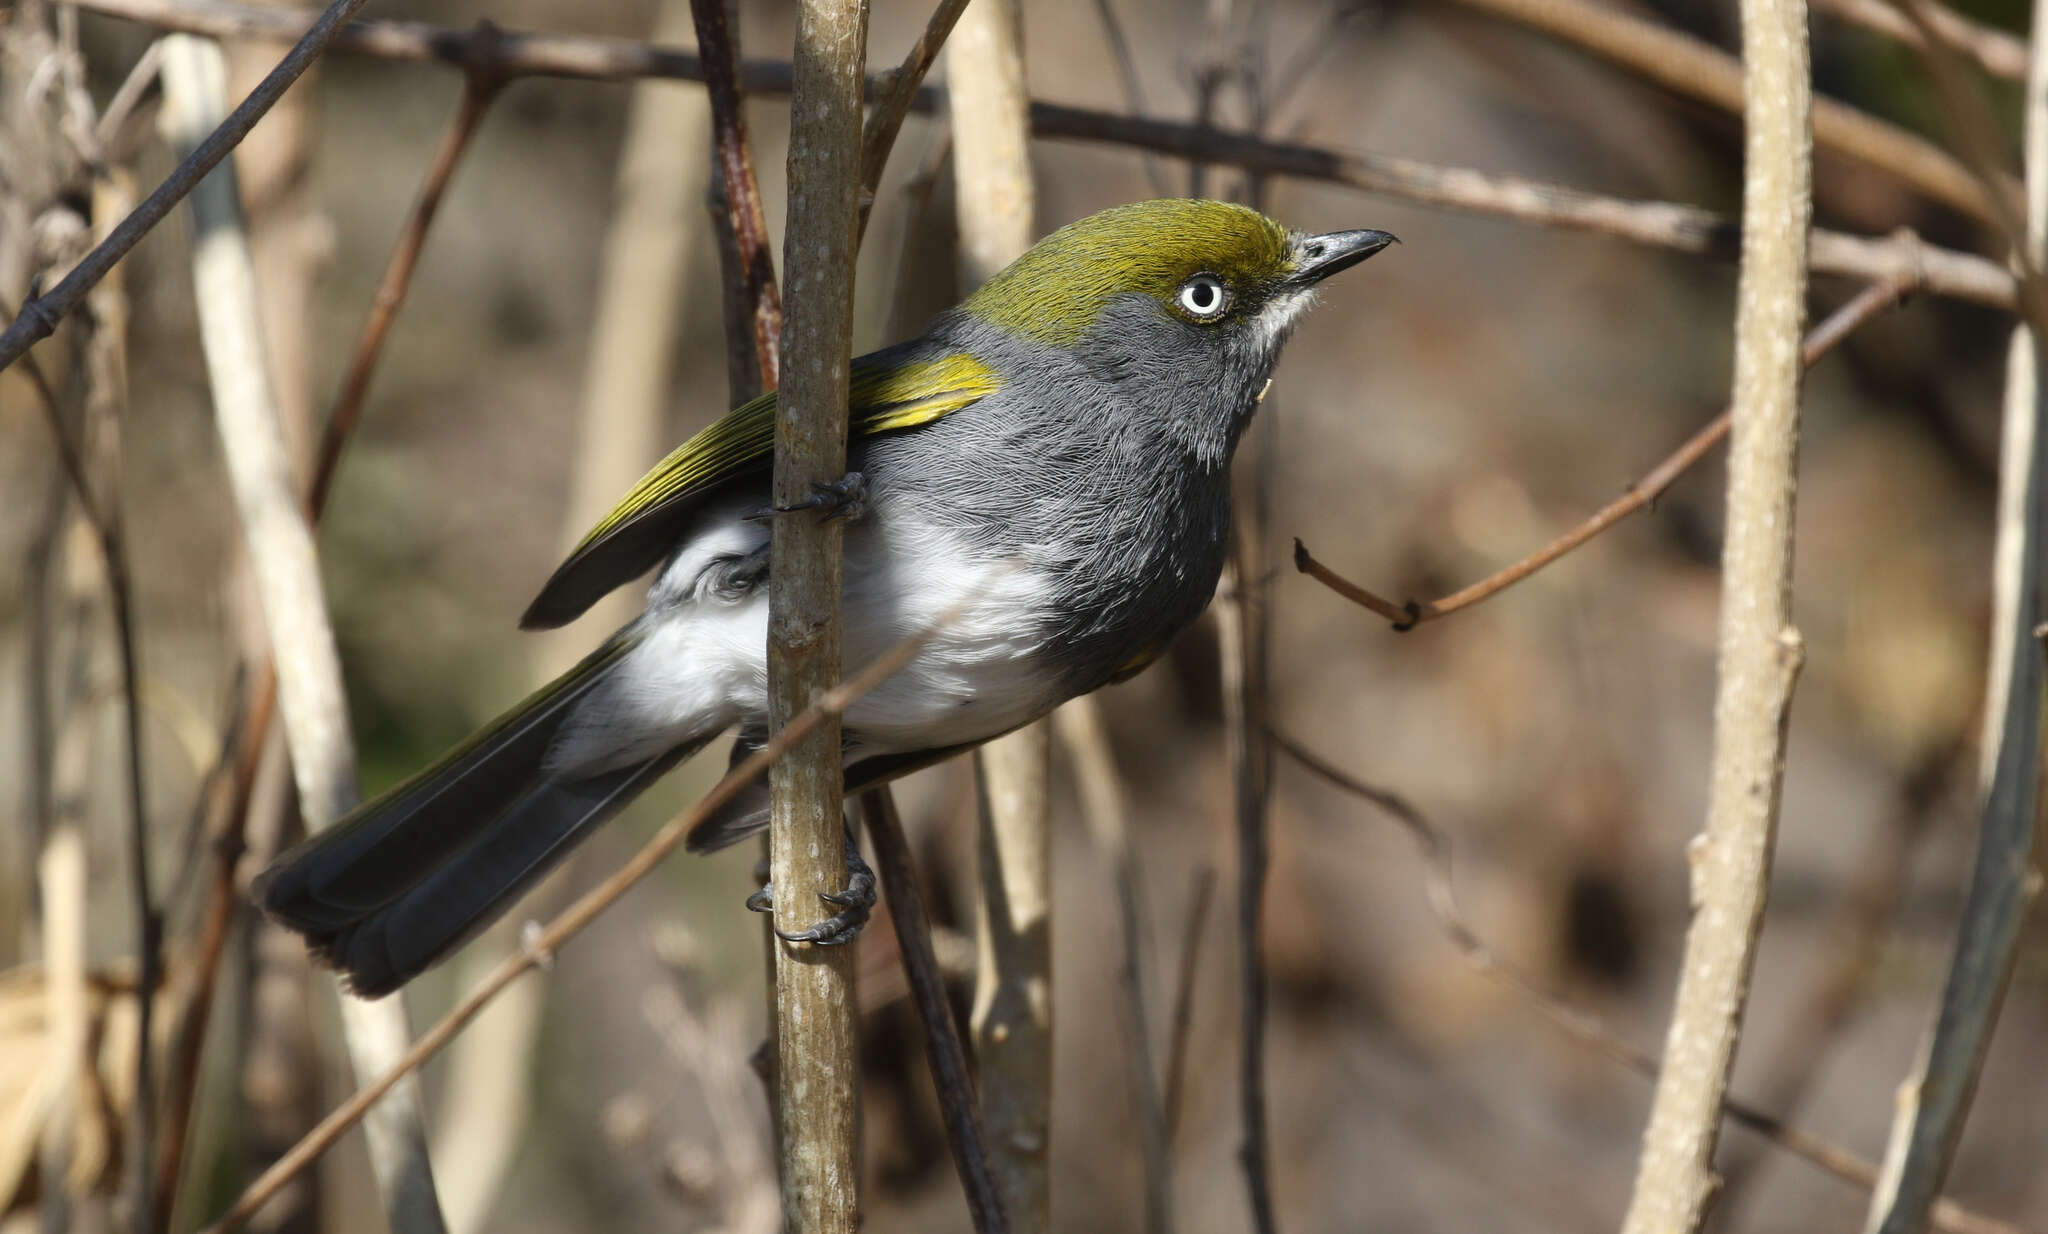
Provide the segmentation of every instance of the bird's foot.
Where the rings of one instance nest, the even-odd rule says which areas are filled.
[[[777,930],[776,934],[785,941],[809,943],[822,946],[835,946],[852,942],[865,926],[877,901],[877,886],[875,874],[862,857],[849,831],[845,854],[848,882],[840,892],[819,892],[819,898],[841,910],[807,929],[789,931]],[[773,883],[765,883],[744,902],[751,911],[769,913],[774,911]]]
[[[775,514],[787,514],[816,509],[825,521],[855,521],[866,513],[869,493],[868,483],[863,473],[851,470],[835,482],[811,484],[811,496],[793,503],[772,505],[745,516],[747,521],[766,521]]]

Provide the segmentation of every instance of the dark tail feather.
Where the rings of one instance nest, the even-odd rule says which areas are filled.
[[[690,750],[684,749],[583,779],[548,776],[544,757],[567,715],[632,643],[618,639],[578,665],[432,766],[284,855],[258,876],[253,895],[266,912],[307,937],[313,952],[342,971],[358,994],[372,997],[390,992],[443,957],[501,911],[593,827],[615,813]]]

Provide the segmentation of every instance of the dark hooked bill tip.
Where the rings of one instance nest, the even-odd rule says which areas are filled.
[[[1298,267],[1294,279],[1304,285],[1314,284],[1336,273],[1359,263],[1397,241],[1396,237],[1384,231],[1367,229],[1332,232],[1305,237],[1298,246]]]

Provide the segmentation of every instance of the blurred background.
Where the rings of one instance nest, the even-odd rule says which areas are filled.
[[[1272,726],[1327,761],[1408,798],[1452,841],[1464,914],[1503,959],[1648,1051],[1660,1046],[1687,915],[1685,846],[1705,817],[1723,473],[1718,451],[1639,516],[1494,601],[1403,635],[1286,567],[1289,539],[1391,598],[1439,596],[1535,549],[1635,480],[1723,406],[1729,378],[1734,266],[1280,178],[1255,186],[1268,213],[1299,229],[1385,228],[1404,243],[1330,286],[1291,344],[1256,431],[1267,482]],[[368,793],[392,783],[550,676],[624,616],[615,606],[556,636],[521,635],[515,620],[566,546],[647,464],[729,406],[700,87],[526,79],[508,86],[458,171],[348,448],[319,538]],[[1866,326],[1810,375],[1801,445],[1796,610],[1808,655],[1794,710],[1777,864],[1734,1094],[1875,1160],[1938,994],[1970,859],[2006,315],[1924,296]],[[1418,849],[1382,814],[1279,757],[1274,770],[1268,933],[1272,1155],[1284,1229],[1581,1230],[1611,1226],[1626,1200],[1650,1089],[1468,965],[1430,917]],[[749,1055],[760,1039],[762,954],[749,851],[668,862],[425,1072],[444,1198],[459,1229],[759,1229],[769,1150]],[[1238,5],[1112,0],[1149,115],[1187,119],[1212,67],[1262,68],[1214,95],[1217,121],[1303,142],[1537,177],[1609,194],[1739,208],[1741,126],[1531,33],[1442,0]],[[111,1061],[135,1029],[117,994],[134,976],[118,671],[98,567],[28,386],[10,376],[0,395],[0,907],[0,1155],[16,1149],[10,1230],[35,1228],[41,948],[47,917],[35,875],[52,818],[83,826],[94,1023]],[[192,307],[189,218],[181,209],[125,262],[128,393],[118,444],[140,632],[149,818],[173,984],[191,955],[207,880],[203,822],[256,630]],[[1213,617],[1103,702],[1140,862],[1146,992],[1161,1057],[1190,946],[1186,1072],[1172,1143],[1179,1229],[1247,1229],[1237,1113],[1232,797]],[[386,259],[462,85],[447,69],[331,54],[238,152],[280,396],[302,465],[332,400]],[[1061,1231],[1136,1228],[1143,1210],[1134,1071],[1110,864],[1081,823],[1069,764],[1055,760],[1054,1221]],[[348,1089],[329,980],[242,909],[221,972],[175,1221],[194,1226]],[[863,937],[865,1213],[875,1231],[968,1229],[885,924]],[[2048,1027],[2047,951],[2029,939],[1953,1173],[1950,1195],[2011,1222],[2048,1226],[2048,1112],[2033,1048]],[[912,116],[878,195],[859,270],[857,351],[908,335],[958,294],[943,121]],[[1865,1196],[1731,1126],[1718,1228],[1760,1232],[1856,1228]],[[687,8],[645,0],[410,0],[366,15],[689,42]],[[1937,138],[1945,135],[1918,61],[1893,41],[1816,13],[1818,88]],[[1038,0],[1024,14],[1033,98],[1130,111],[1098,3]],[[1105,145],[1035,143],[1039,230],[1191,182],[1187,164]],[[972,783],[960,763],[920,775],[899,793],[952,954],[972,900]],[[1856,163],[1820,159],[1816,221],[1997,255],[1985,231]],[[723,769],[723,750],[671,777],[513,917],[541,917],[607,872]],[[264,1219],[269,1229],[379,1229],[360,1142],[352,1137]],[[0,230],[40,253],[36,124],[19,59],[5,63]],[[79,19],[91,93],[104,103],[153,32],[89,13]],[[610,395],[604,348],[640,329],[669,367],[644,416]],[[787,102],[759,97],[746,110],[779,253]],[[500,930],[412,988],[414,1023],[425,1025],[510,944]],[[296,832],[277,757],[259,779],[244,875]],[[1737,22],[1729,0],[1645,0],[1625,7],[1732,48]],[[929,15],[923,0],[875,0],[870,59],[893,65]],[[779,0],[740,0],[743,51],[785,58],[794,10]],[[122,1065],[109,1061],[103,1185],[117,1178]],[[238,98],[279,49],[230,46]],[[2023,30],[2018,0],[1966,0],[1972,17]],[[133,162],[145,190],[174,160],[148,137]],[[10,313],[36,263],[17,256],[0,274]],[[1817,275],[1814,320],[1857,287]],[[1214,168],[1206,192],[1243,197],[1243,175]],[[2018,89],[1993,83],[2009,141]],[[67,351],[38,353],[68,391]],[[81,1199],[75,1229],[107,1215]]]

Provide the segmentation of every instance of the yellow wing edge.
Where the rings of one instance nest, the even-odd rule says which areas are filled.
[[[575,553],[594,545],[642,513],[669,500],[712,487],[773,452],[777,395],[772,391],[741,406],[694,435],[654,466],[578,544]],[[855,362],[849,388],[849,435],[858,437],[922,426],[969,405],[997,390],[999,382],[992,368],[964,353],[896,366]]]

